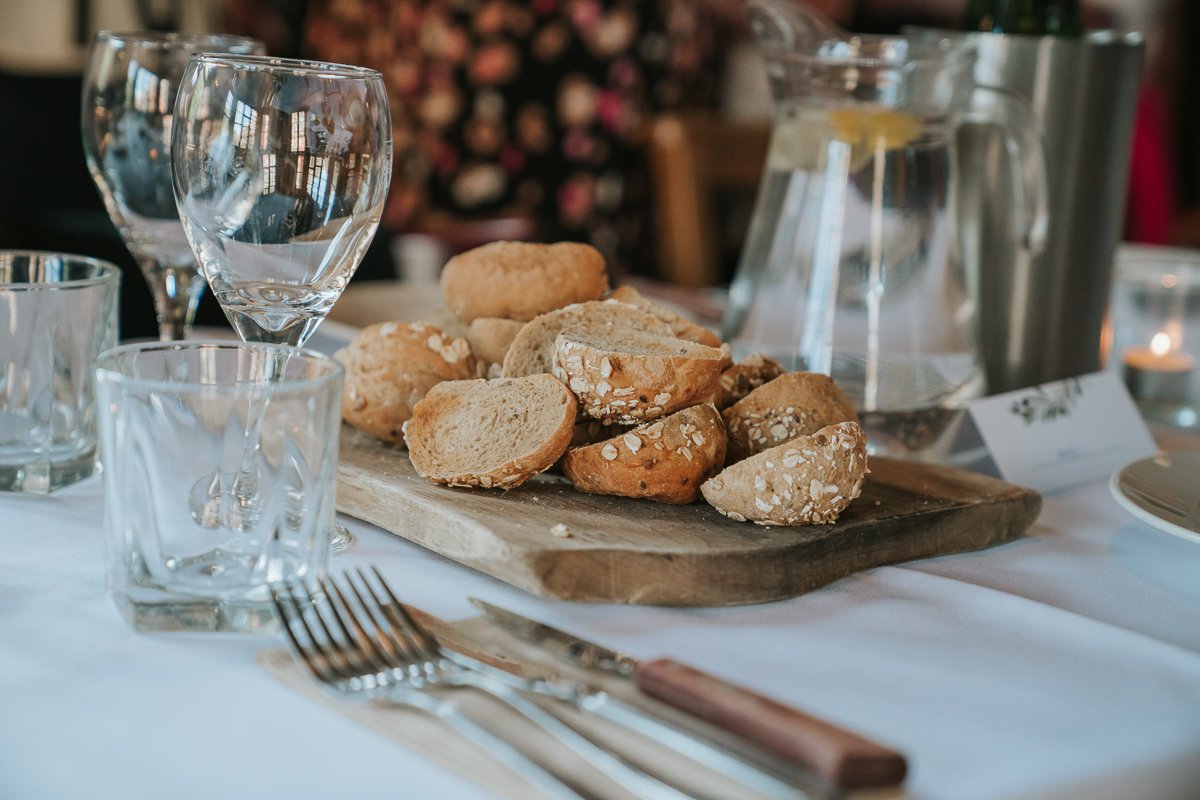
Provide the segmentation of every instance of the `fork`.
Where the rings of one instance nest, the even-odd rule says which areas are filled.
[[[498,754],[500,760],[554,798],[586,796],[527,754],[522,753],[460,711],[455,703],[434,695],[428,690],[471,688],[487,693],[547,732],[634,795],[645,800],[685,800],[690,796],[630,765],[588,739],[507,684],[491,676],[471,670],[444,658],[436,639],[413,619],[400,602],[384,603],[362,570],[347,571],[343,577],[360,609],[334,579],[319,579],[316,583],[328,602],[320,603],[303,581],[272,585],[272,595],[291,644],[317,680],[344,696],[361,694],[398,703],[433,714],[466,737]],[[375,577],[393,599],[394,595],[376,568]],[[316,624],[310,625],[303,610],[307,607]],[[331,628],[325,616],[334,620]]]

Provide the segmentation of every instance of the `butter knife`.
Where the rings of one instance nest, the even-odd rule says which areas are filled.
[[[582,668],[618,674],[631,680],[641,691],[676,708],[711,722],[798,764],[839,787],[846,789],[893,787],[903,782],[908,766],[902,753],[753,691],[669,659],[643,661],[472,597],[470,601],[490,621],[519,639],[555,657]]]

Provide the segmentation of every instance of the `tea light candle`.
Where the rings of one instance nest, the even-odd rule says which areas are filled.
[[[1194,356],[1173,348],[1171,337],[1163,331],[1154,335],[1148,348],[1127,348],[1123,354],[1124,379],[1131,394],[1137,401],[1156,403],[1181,403],[1187,400],[1189,383],[1196,364]]]

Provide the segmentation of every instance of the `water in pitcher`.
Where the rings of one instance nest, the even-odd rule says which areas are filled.
[[[855,402],[876,452],[918,453],[936,443],[964,405],[983,391],[983,373],[975,341],[973,299],[961,267],[953,220],[953,125],[944,118],[918,115],[880,106],[781,103],[750,234],[731,292],[724,332],[737,357],[761,351],[792,369],[829,373]]]

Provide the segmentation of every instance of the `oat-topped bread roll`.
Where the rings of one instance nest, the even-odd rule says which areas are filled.
[[[395,442],[402,442],[402,424],[410,418],[413,408],[432,387],[444,381],[475,377],[477,366],[465,339],[450,337],[434,326],[424,323],[403,323],[389,322],[367,326],[336,356],[346,369],[341,414],[346,422],[379,438]]]
[[[502,373],[509,377],[553,372],[555,338],[565,328],[579,326],[616,331],[640,331],[666,336],[672,335],[669,326],[647,310],[614,300],[606,300],[574,304],[542,314],[525,325],[513,340],[504,357]]]
[[[416,406],[404,433],[412,463],[419,475],[434,483],[454,486],[511,489],[552,466],[565,452],[571,439],[576,413],[576,401],[562,383],[548,374],[518,378],[445,382],[433,388]]]
[[[451,258],[444,267],[441,277],[441,285],[446,305],[461,321],[468,322],[480,317],[494,317],[528,321],[540,314],[569,304],[600,299],[607,290],[607,275],[603,255],[590,245],[566,242],[553,244],[513,242],[497,242],[473,249]]]
[[[481,317],[472,320],[467,328],[466,337],[473,355],[486,365],[501,364],[509,347],[519,332],[527,323],[501,318]]]
[[[706,500],[722,514],[736,521],[750,521],[763,525],[793,525],[833,523],[854,498],[860,496],[867,469],[866,438],[858,422],[842,422],[761,452],[727,468],[703,484],[701,490]]]
[[[838,422],[859,420],[854,405],[830,377],[820,373],[796,372],[782,375],[762,385],[723,411],[729,438],[727,461],[731,463]]]
[[[657,418],[704,401],[712,396],[722,368],[724,353],[719,349],[672,337],[634,331],[604,330],[588,327],[566,328],[556,337],[554,375],[567,384],[580,401],[582,412],[607,423],[631,424]]]
[[[714,399],[714,403],[718,409],[724,409],[743,398],[755,389],[783,374],[785,369],[776,361],[762,354],[751,354],[723,371],[718,383],[717,393]]]
[[[710,403],[692,407],[623,432],[607,440],[569,450],[561,462],[562,471],[577,489],[589,493],[653,499],[665,503],[682,504],[694,502],[700,498],[700,485],[722,468],[725,452],[725,431],[720,415]]]
[[[711,330],[680,315],[672,310],[647,299],[631,286],[625,285],[615,289],[609,294],[609,298],[640,307],[652,313],[670,326],[672,332],[676,337],[713,347],[720,347],[722,343],[719,336]]]

